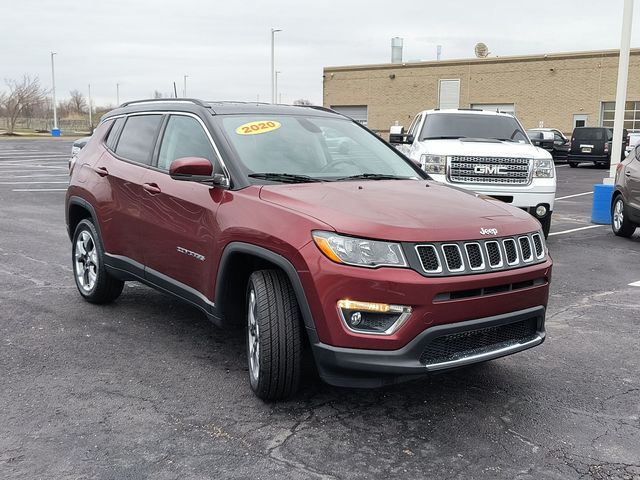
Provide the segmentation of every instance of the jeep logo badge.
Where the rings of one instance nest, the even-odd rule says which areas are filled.
[[[474,165],[474,174],[499,175],[508,175],[507,166],[497,165]]]
[[[498,234],[498,230],[495,228],[481,228],[480,230],[480,234],[485,235],[496,235]]]

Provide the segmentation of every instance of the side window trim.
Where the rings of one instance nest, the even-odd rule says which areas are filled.
[[[164,118],[161,122],[159,133],[157,134],[151,161],[149,168],[160,170],[157,167],[159,153],[161,146],[166,130],[169,119],[171,115],[169,114],[164,114]]]

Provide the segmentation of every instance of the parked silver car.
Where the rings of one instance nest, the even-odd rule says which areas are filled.
[[[612,213],[612,228],[615,235],[626,237],[630,237],[634,232],[636,228],[640,227],[640,145],[636,145],[634,149],[623,161],[618,164],[616,175],[611,209]]]

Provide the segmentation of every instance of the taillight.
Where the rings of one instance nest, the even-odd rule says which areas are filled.
[[[606,143],[604,145],[604,151],[607,152],[609,151],[609,145],[610,144]]]

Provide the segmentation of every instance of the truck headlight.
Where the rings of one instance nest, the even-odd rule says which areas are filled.
[[[552,178],[554,175],[554,165],[552,159],[534,159],[534,163],[533,176],[539,178]]]
[[[328,258],[337,263],[374,268],[382,266],[402,267],[406,267],[407,263],[400,245],[396,243],[358,238],[345,236],[330,232],[320,231],[314,231],[312,234],[314,242],[318,247]]]
[[[424,171],[427,173],[445,175],[446,160],[446,156],[442,155],[426,154],[422,154],[420,157],[420,163]]]

